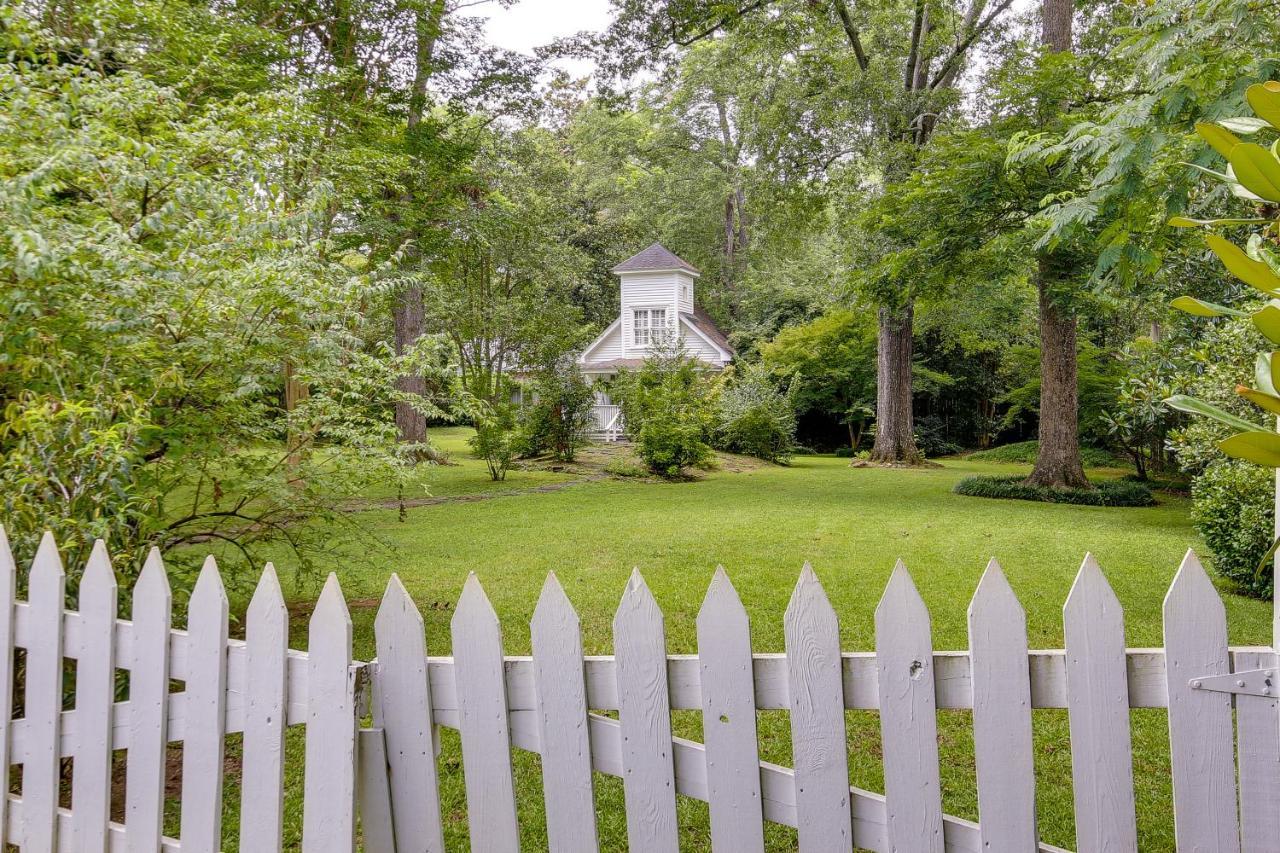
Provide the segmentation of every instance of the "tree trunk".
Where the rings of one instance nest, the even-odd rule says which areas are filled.
[[[914,440],[912,377],[913,337],[913,302],[908,301],[906,305],[898,309],[883,307],[879,309],[879,329],[877,345],[877,396],[875,440],[871,455],[872,462],[918,464],[924,460]]]
[[[1030,484],[1056,488],[1088,488],[1089,484],[1083,471],[1078,438],[1077,319],[1055,300],[1053,290],[1055,278],[1051,258],[1041,257],[1038,270],[1039,324],[1041,343],[1041,382],[1039,424],[1039,449],[1033,471],[1026,481]]]
[[[1078,431],[1077,320],[1066,305],[1060,303],[1054,287],[1062,277],[1054,258],[1047,253],[1039,257],[1037,281],[1041,343],[1041,388],[1038,455],[1033,471],[1027,480],[1030,484],[1055,488],[1089,488],[1080,457]],[[1073,0],[1042,0],[1042,45],[1052,52],[1066,52],[1072,49]]]
[[[396,356],[403,356],[410,350],[423,333],[425,322],[425,311],[421,285],[413,284],[404,288],[397,298],[393,313]],[[395,404],[395,418],[400,443],[422,444],[426,439],[426,417],[413,407],[410,401],[397,400]],[[426,382],[421,374],[414,373],[398,376],[395,385],[399,392],[421,396],[426,394]]]
[[[421,122],[426,102],[428,84],[434,69],[434,48],[440,35],[446,9],[445,0],[433,0],[419,8],[415,24],[417,42],[415,54],[415,74],[411,86],[407,124],[408,133],[411,138]],[[393,312],[396,354],[401,357],[412,348],[425,331],[425,309],[421,284],[410,284],[397,297]],[[426,440],[426,418],[407,401],[401,399],[395,403],[395,417],[400,443],[424,444]],[[421,396],[426,394],[426,380],[419,374],[398,376],[395,385],[399,392]],[[414,249],[406,253],[406,266],[412,266],[419,260],[419,253]],[[412,207],[414,195],[412,189],[402,198],[407,207]]]

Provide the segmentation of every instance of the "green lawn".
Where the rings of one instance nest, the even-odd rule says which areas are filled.
[[[1125,608],[1129,646],[1161,646],[1161,600],[1187,546],[1198,547],[1183,499],[1161,496],[1158,507],[1117,509],[989,500],[956,496],[949,491],[958,479],[973,473],[1016,473],[1020,466],[953,459],[932,470],[855,469],[835,457],[801,457],[790,467],[764,466],[744,472],[713,472],[694,482],[670,483],[605,479],[548,492],[518,492],[574,475],[514,471],[506,484],[490,484],[481,463],[466,457],[464,430],[438,432],[437,440],[461,464],[425,470],[422,481],[432,494],[457,496],[509,489],[511,494],[411,508],[402,522],[395,510],[370,510],[362,519],[393,546],[385,555],[336,565],[356,623],[357,655],[371,655],[374,608],[389,573],[396,570],[422,609],[431,653],[448,654],[450,609],[469,571],[478,573],[501,619],[508,654],[529,653],[529,620],[545,573],[554,569],[581,615],[586,653],[611,653],[611,617],[632,567],[641,569],[664,611],[670,652],[695,652],[695,617],[715,565],[725,565],[749,612],[756,651],[783,651],[782,618],[801,563],[811,561],[837,610],[847,651],[873,648],[873,611],[896,558],[904,559],[930,609],[936,649],[966,649],[966,606],[988,557],[998,557],[1026,609],[1032,647],[1062,647],[1061,607],[1085,551],[1095,553]],[[1173,850],[1165,714],[1135,710],[1133,715],[1141,849]],[[1074,849],[1066,712],[1037,711],[1036,726],[1041,832],[1046,841]],[[977,819],[969,714],[939,713],[945,809],[952,814]],[[850,762],[853,784],[882,791],[877,715],[868,712],[848,713]],[[527,849],[545,849],[537,757],[517,753],[518,793]],[[451,849],[465,848],[465,809],[457,740],[446,732],[442,760]],[[1225,597],[1233,644],[1269,644],[1270,606],[1227,593]],[[597,788],[603,847],[626,850],[620,782],[601,777]],[[761,756],[785,764],[791,751],[785,712],[760,713]],[[680,801],[688,849],[709,850],[705,805]],[[696,712],[676,714],[677,733],[697,739],[701,727]],[[771,826],[770,849],[793,848],[794,832]],[[293,645],[304,644],[305,613],[298,614]]]

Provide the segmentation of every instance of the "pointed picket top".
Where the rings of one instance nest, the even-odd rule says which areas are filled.
[[[463,620],[475,621],[480,620],[487,620],[498,626],[498,617],[475,572],[470,572],[460,595],[451,624],[456,625]]]
[[[273,621],[278,614],[286,611],[283,593],[274,564],[268,561],[265,565],[246,612],[246,622],[268,619]]]
[[[971,619],[976,615],[991,616],[1004,614],[1021,620],[1025,619],[1025,612],[998,561],[993,557],[989,561],[971,600],[968,612]]]
[[[168,600],[171,594],[170,585],[159,549],[153,547],[149,553],[137,580],[135,584],[133,597],[135,612],[140,598],[149,598]]]
[[[902,560],[898,559],[875,611],[875,619],[878,625],[882,617],[902,618],[908,616],[929,619],[928,610],[907,568]]]
[[[1215,587],[1194,551],[1188,549],[1166,594],[1163,604],[1163,610],[1166,620],[1180,606],[1197,608],[1210,607],[1225,619],[1225,608]]]
[[[397,573],[391,573],[374,620],[375,633],[392,631],[406,620],[420,627],[425,624],[418,608]]]
[[[613,621],[615,635],[624,620],[633,625],[637,620],[663,622],[663,615],[656,600],[638,568],[635,568],[629,578]]]
[[[309,623],[309,628],[313,628],[325,622],[344,623],[350,627],[351,621],[348,608],[336,574],[331,572],[328,576],[316,604]]]
[[[746,611],[737,592],[723,566],[717,566],[696,619],[696,624],[701,626],[714,620],[730,620],[734,623],[746,623],[747,619]]]
[[[789,624],[800,618],[803,613],[814,614],[808,618],[817,616],[826,617],[829,613],[831,618],[835,618],[835,612],[820,580],[807,560],[803,565],[784,615],[784,624]]]
[[[1119,601],[1094,556],[1091,552],[1086,554],[1064,605],[1064,613],[1077,612],[1084,609],[1097,608],[1119,612]]]
[[[224,585],[213,556],[209,554],[204,562],[192,592],[189,612],[201,607],[215,607],[226,604],[227,598]]]
[[[46,531],[42,537],[32,564],[30,577],[32,582],[43,581],[65,577],[65,571],[53,536],[51,532]]]
[[[546,578],[534,610],[530,625],[534,627],[571,626],[574,630],[578,630],[579,620],[577,613],[554,572],[550,571]]]
[[[92,599],[106,594],[114,596],[117,590],[117,579],[113,569],[112,562],[104,541],[98,538],[95,542],[86,565],[80,585],[80,596],[82,600]]]

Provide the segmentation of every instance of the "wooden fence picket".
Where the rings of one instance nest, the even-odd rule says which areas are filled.
[[[1280,800],[1280,729],[1277,725],[1280,702],[1273,691],[1273,696],[1236,695],[1236,707],[1241,849],[1247,853],[1270,853],[1280,835],[1280,810],[1275,806]],[[1277,654],[1269,651],[1237,651],[1234,656],[1236,671],[1261,669],[1277,673]]]
[[[110,558],[103,541],[98,539],[92,550],[79,587],[79,607],[83,636],[94,640],[82,644],[77,662],[75,700],[77,726],[72,785],[72,829],[74,849],[80,853],[106,852],[109,842],[108,829],[112,772],[112,730],[115,693],[115,632],[118,603],[118,589]]]
[[[221,848],[221,829],[226,691],[226,653],[228,630],[228,601],[214,558],[206,559],[193,590],[188,609],[186,703],[187,725],[183,748],[180,838],[184,853],[217,853]]]
[[[703,730],[706,753],[712,847],[738,851],[764,851],[757,729],[750,630],[747,613],[723,567],[717,567],[696,621],[702,692]]]
[[[468,819],[472,850],[478,853],[495,853],[518,850],[519,842],[501,634],[497,617],[475,574],[471,572],[464,586],[451,625]]]
[[[943,853],[944,844],[938,752],[933,657],[929,613],[902,561],[898,561],[875,613],[875,625],[888,842],[889,849],[925,853]]]
[[[674,767],[664,626],[662,613],[638,570],[632,572],[613,622],[613,637],[616,662],[619,720],[623,743],[621,758],[629,849],[663,853],[678,851]]]
[[[281,849],[283,824],[284,736],[287,712],[288,656],[288,613],[274,565],[267,563],[247,610],[245,625],[245,686],[241,786],[240,853],[277,853]]]
[[[240,844],[247,853],[278,851],[283,843],[284,750],[288,725],[307,725],[301,847],[311,853],[353,853],[360,819],[366,848],[390,853],[443,853],[444,840],[433,725],[459,730],[472,849],[480,853],[518,851],[520,838],[511,749],[541,754],[549,851],[599,851],[593,772],[622,778],[629,849],[675,853],[679,848],[677,792],[708,803],[712,847],[763,852],[766,821],[796,827],[801,852],[1061,850],[1037,840],[1032,708],[1068,709],[1077,853],[1137,853],[1130,708],[1168,708],[1176,840],[1179,849],[1255,853],[1274,850],[1280,827],[1279,657],[1274,649],[1229,648],[1224,604],[1194,553],[1188,552],[1164,599],[1164,649],[1125,649],[1123,610],[1095,560],[1087,555],[1063,607],[1065,649],[1028,652],[1025,614],[996,560],[989,562],[968,608],[968,651],[933,651],[928,610],[903,563],[897,563],[875,612],[875,652],[841,653],[839,620],[813,570],[805,563],[784,616],[785,654],[752,654],[748,613],[723,568],[717,568],[696,619],[698,655],[667,655],[663,615],[638,570],[633,572],[613,620],[614,657],[584,657],[580,621],[553,572],[548,576],[530,622],[531,656],[504,658],[500,621],[474,573],[468,578],[452,620],[453,658],[427,657],[423,618],[398,577],[392,575],[375,620],[376,661],[368,666],[352,659],[352,623],[336,577],[330,575],[312,613],[307,653],[288,650],[288,613],[275,569],[267,565],[247,612],[245,641],[229,640],[227,595],[212,557],[204,564],[190,601],[186,631],[171,630],[171,593],[160,554],[152,550],[132,592],[132,620],[118,619],[118,590],[106,545],[96,542],[79,585],[80,611],[66,610],[64,569],[51,536],[44,536],[30,568],[28,601],[16,601],[17,569],[0,526],[0,767],[21,765],[21,791],[0,799],[0,829],[8,843],[27,851],[213,853],[221,848],[224,738],[244,732]],[[942,814],[936,712],[972,708],[979,823]],[[879,711],[884,769],[884,795],[849,787],[845,719],[848,708]],[[759,761],[757,711],[789,710],[795,770]],[[181,840],[163,837],[169,743],[182,743]],[[113,750],[127,750],[123,825],[111,822]],[[701,710],[705,744],[672,737],[671,710]],[[13,720],[14,647],[26,650],[24,716]],[[374,727],[359,730],[358,677],[371,674]],[[65,758],[73,758],[69,810],[59,807]],[[63,711],[67,663],[75,665],[74,711]],[[117,670],[130,671],[128,700],[116,703]],[[185,686],[170,696],[171,676]]]
[[[547,821],[548,844],[550,851],[595,851],[598,845],[580,626],[578,617],[554,573],[550,573],[545,582],[531,620],[531,639]]]
[[[1030,687],[1025,614],[998,563],[992,558],[981,579],[967,613],[973,687],[973,725],[980,831],[985,850],[1034,850],[1037,843],[1035,788]]]
[[[439,793],[438,774],[433,745],[433,725],[426,655],[424,623],[419,611],[397,575],[392,573],[375,619],[377,665],[373,685],[373,710],[374,726],[383,730],[390,781],[390,796],[397,853],[443,853],[444,845]]]
[[[30,739],[22,774],[22,791],[25,832],[22,844],[25,851],[57,850],[58,809],[60,780],[60,726],[63,690],[63,654],[62,621],[65,598],[65,573],[52,535],[45,532],[33,561],[29,579],[29,603],[32,630],[27,648],[24,705]]]
[[[847,853],[853,849],[841,650],[837,616],[810,564],[805,563],[785,613],[784,626],[790,701],[790,717],[795,778],[799,849],[805,853]]]
[[[1119,602],[1092,555],[1086,556],[1064,606],[1066,678],[1076,824],[1076,842],[1079,853],[1126,853],[1137,848],[1123,614]]]
[[[305,752],[303,828],[302,848],[309,853],[352,853],[355,843],[355,773],[356,725],[354,679],[352,668],[352,622],[336,575],[329,574],[309,623],[307,721]]]
[[[171,610],[171,590],[158,549],[152,549],[135,584],[131,611],[133,635],[129,685],[129,737],[126,764],[126,849],[131,853],[151,853],[159,848],[164,817],[169,683],[169,649]]]
[[[10,744],[13,712],[14,651],[14,613],[16,597],[17,569],[4,526],[0,523],[0,772],[7,774],[12,753]],[[8,828],[8,798],[0,795],[0,849],[10,842]]]
[[[1225,607],[1195,554],[1188,551],[1167,593],[1163,610],[1169,704],[1168,715],[1173,780],[1175,835],[1179,850],[1211,850],[1227,853],[1239,850],[1239,829],[1237,820],[1232,695],[1193,688],[1191,681],[1201,676],[1222,675],[1230,672]]]

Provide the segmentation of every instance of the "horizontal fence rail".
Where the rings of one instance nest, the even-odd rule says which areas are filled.
[[[1164,602],[1165,649],[1125,649],[1122,610],[1096,562],[1087,556],[1064,606],[1065,649],[1027,650],[1024,612],[995,561],[988,566],[969,607],[970,650],[934,651],[927,611],[905,566],[897,565],[876,611],[876,651],[842,652],[838,618],[813,570],[804,566],[784,618],[785,653],[752,653],[747,613],[723,568],[716,571],[697,621],[698,655],[667,654],[662,612],[638,572],[632,574],[614,619],[614,656],[584,656],[578,616],[554,575],[548,576],[531,622],[532,655],[505,656],[499,620],[476,575],[469,576],[452,619],[453,657],[428,656],[422,616],[394,574],[375,618],[376,660],[353,660],[351,621],[336,576],[330,576],[310,618],[307,653],[288,648],[289,621],[279,583],[268,565],[245,616],[245,640],[228,638],[227,595],[211,558],[193,590],[185,629],[170,625],[171,596],[160,556],[150,557],[133,591],[131,619],[120,619],[109,555],[99,542],[84,570],[77,612],[64,609],[64,571],[50,536],[43,541],[27,576],[28,601],[16,600],[18,572],[0,527],[0,641],[6,642],[0,700],[11,704],[17,682],[23,717],[0,707],[2,764],[21,766],[19,783],[0,803],[0,840],[27,851],[116,850],[213,851],[222,844],[225,736],[243,734],[239,850],[280,850],[284,831],[284,734],[293,725],[307,732],[301,843],[307,853],[364,849],[380,853],[444,850],[436,726],[459,731],[472,849],[516,850],[520,839],[511,749],[541,753],[548,846],[554,850],[599,850],[593,774],[622,778],[630,849],[677,850],[677,795],[708,802],[715,850],[763,850],[765,822],[795,827],[803,851],[1058,851],[1037,837],[1031,722],[1035,709],[1066,709],[1069,719],[1078,850],[1137,851],[1129,708],[1165,708],[1169,719],[1176,837],[1179,849],[1270,851],[1280,835],[1280,712],[1270,689],[1279,660],[1271,648],[1228,648],[1223,604],[1193,553],[1184,560]],[[936,711],[972,712],[979,822],[941,811]],[[850,786],[845,711],[879,711],[886,790],[877,793]],[[761,710],[790,713],[794,769],[760,761],[755,715]],[[162,835],[169,743],[183,743],[179,837]],[[700,712],[705,743],[672,736],[671,711]],[[125,821],[112,821],[111,782],[123,750]],[[75,697],[62,696],[63,668],[75,667]],[[128,695],[116,695],[119,671],[128,673]]]

